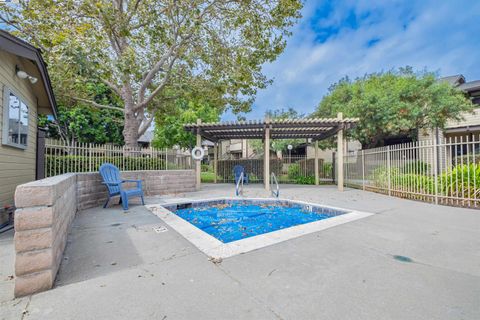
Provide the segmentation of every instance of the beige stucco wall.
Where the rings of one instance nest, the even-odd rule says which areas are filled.
[[[0,51],[0,182],[0,206],[9,205],[14,205],[14,193],[16,186],[31,181],[35,179],[36,145],[37,121],[37,97],[33,94],[32,85],[30,82],[15,76],[15,65],[27,69],[26,63],[31,63],[3,51]],[[4,87],[6,86],[21,97],[28,105],[29,109],[29,128],[27,144],[27,149],[21,149],[8,146],[2,144],[3,113],[6,112],[4,104]],[[41,85],[39,80],[36,85]]]

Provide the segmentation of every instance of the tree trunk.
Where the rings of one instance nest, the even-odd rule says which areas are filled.
[[[125,143],[125,147],[130,150],[132,150],[138,147],[138,135],[140,123],[136,118],[133,112],[129,111],[127,107],[125,109],[125,116],[123,134]]]
[[[134,110],[134,102],[132,90],[131,85],[126,81],[125,81],[121,91],[122,93],[122,98],[124,102],[124,126],[123,133],[125,145],[126,150],[133,150],[137,148],[138,144],[138,138],[139,128],[141,123],[138,119]],[[138,112],[143,112],[142,110]]]

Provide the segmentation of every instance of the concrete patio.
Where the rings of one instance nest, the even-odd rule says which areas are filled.
[[[216,265],[189,242],[169,227],[167,232],[157,233],[152,229],[165,224],[141,205],[134,205],[125,213],[118,204],[108,209],[95,208],[78,212],[69,235],[63,261],[53,290],[13,300],[13,232],[0,234],[0,319],[370,319],[480,319],[480,211],[427,204],[351,189],[341,193],[333,186],[303,186],[281,185],[281,197],[377,213],[372,216],[227,259]],[[150,197],[147,202],[154,205],[173,197],[198,199],[234,195],[234,185],[202,185],[201,191],[162,197]],[[269,196],[260,184],[245,187],[245,197]]]

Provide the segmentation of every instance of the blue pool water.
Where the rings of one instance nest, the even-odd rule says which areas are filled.
[[[225,243],[234,241],[282,229],[298,225],[329,218],[336,215],[345,213],[337,210],[307,206],[290,203],[247,203],[243,202],[233,202],[198,205],[188,208],[171,210],[177,215],[212,236]]]

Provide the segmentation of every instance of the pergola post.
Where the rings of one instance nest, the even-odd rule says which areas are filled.
[[[196,180],[196,189],[199,190],[201,186],[201,160],[195,160]],[[202,148],[202,140],[200,132],[200,128],[197,129],[196,140],[196,147]],[[197,119],[197,125],[200,125],[202,121],[200,120],[202,119]]]
[[[315,185],[319,185],[319,172],[318,153],[319,149],[318,144],[318,140],[316,140],[315,143],[315,162],[314,166],[315,174]]]
[[[267,117],[265,120],[265,126],[264,147],[264,183],[265,189],[266,191],[270,191],[270,140],[270,119]]]
[[[217,179],[218,157],[218,144],[216,141],[214,144],[214,161],[213,165],[214,173],[214,183],[217,183]]]
[[[337,186],[339,191],[343,191],[344,189],[344,132],[343,125],[342,123],[342,128],[338,131],[337,136]],[[338,112],[337,119],[342,120],[343,120],[343,114]]]

